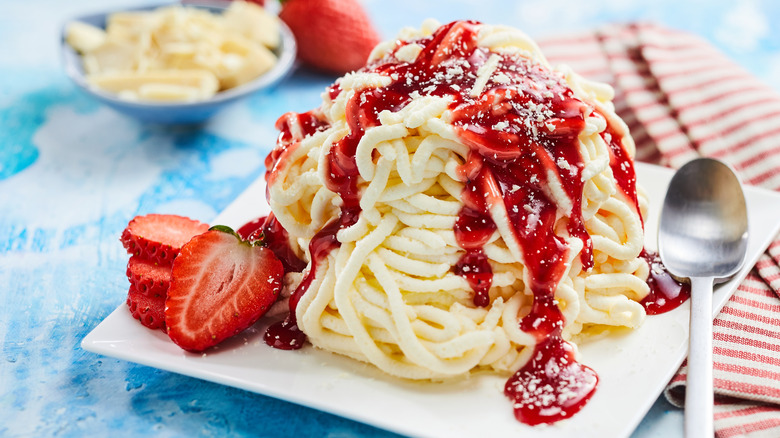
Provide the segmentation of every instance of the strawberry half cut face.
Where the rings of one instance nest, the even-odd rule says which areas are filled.
[[[244,330],[256,322],[270,307],[277,298],[281,289],[284,270],[282,264],[270,249],[241,240],[237,234],[227,227],[215,226],[208,231],[195,237],[183,246],[173,265],[171,282],[166,303],[165,316],[170,338],[183,349],[196,352],[202,351]]]

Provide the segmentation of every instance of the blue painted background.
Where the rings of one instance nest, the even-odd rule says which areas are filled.
[[[272,124],[285,111],[305,111],[318,105],[320,92],[335,78],[299,71],[274,90],[259,93],[224,110],[216,118],[197,128],[171,128],[138,124],[98,104],[76,90],[60,70],[57,48],[60,27],[68,17],[91,11],[149,2],[84,0],[67,2],[47,1],[4,2],[0,23],[0,340],[0,436],[152,435],[157,436],[308,436],[348,437],[393,436],[371,427],[273,399],[89,353],[79,349],[80,339],[124,300],[127,282],[124,275],[127,258],[118,238],[127,221],[135,215],[152,212],[172,212],[210,221],[264,171],[262,162],[276,136]],[[701,34],[750,71],[780,90],[780,4],[769,1],[711,1],[539,0],[490,2],[457,0],[435,2],[367,0],[364,4],[385,38],[394,35],[399,27],[418,24],[429,16],[444,22],[461,17],[514,25],[536,37],[591,28],[605,23],[639,19],[655,21]],[[633,437],[681,436],[681,414],[659,399]]]

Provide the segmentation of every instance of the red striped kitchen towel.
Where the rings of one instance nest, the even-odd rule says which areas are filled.
[[[780,95],[728,59],[710,44],[697,36],[649,23],[611,25],[593,32],[541,41],[540,45],[552,64],[566,63],[585,77],[612,84],[616,91],[615,105],[618,113],[626,121],[637,144],[637,159],[677,168],[695,157],[706,156],[721,159],[735,168],[744,183],[780,191]],[[714,329],[715,428],[717,437],[780,437],[780,236],[774,241],[715,320]],[[680,407],[684,399],[686,368],[684,364],[665,391],[666,397]]]

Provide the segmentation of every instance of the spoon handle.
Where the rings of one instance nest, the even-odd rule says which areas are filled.
[[[691,277],[691,300],[690,336],[684,418],[685,422],[685,438],[701,437],[712,438],[714,434],[713,425],[713,355],[712,309],[713,279],[708,277]]]

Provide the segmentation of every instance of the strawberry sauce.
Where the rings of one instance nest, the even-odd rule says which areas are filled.
[[[561,75],[519,54],[495,53],[477,45],[478,22],[454,22],[439,28],[431,37],[397,43],[393,53],[364,67],[361,71],[391,77],[391,83],[385,87],[356,90],[346,101],[346,118],[350,132],[329,150],[325,163],[326,186],[342,198],[341,214],[318,232],[309,243],[310,265],[301,282],[290,298],[290,314],[286,320],[269,327],[265,341],[276,348],[299,349],[305,338],[296,325],[295,308],[313,281],[324,258],[340,244],[336,238],[338,231],[356,223],[360,214],[359,176],[355,159],[356,148],[367,129],[379,125],[378,114],[383,111],[398,111],[420,96],[441,96],[449,99],[450,120],[460,139],[471,150],[458,170],[465,184],[462,196],[463,206],[454,225],[455,241],[466,251],[453,268],[472,287],[474,306],[486,307],[490,302],[489,291],[494,273],[483,248],[498,230],[494,217],[508,218],[509,230],[500,230],[509,249],[523,258],[534,299],[531,312],[519,321],[522,330],[535,336],[537,344],[529,362],[507,381],[504,392],[512,401],[517,419],[528,424],[551,423],[572,416],[581,409],[594,392],[599,379],[593,370],[575,361],[573,347],[561,338],[564,318],[553,295],[571,260],[569,243],[558,235],[563,228],[583,245],[578,259],[586,271],[593,266],[593,246],[582,217],[584,159],[580,155],[578,138],[589,116],[603,117],[595,107],[576,98]],[[270,185],[274,168],[300,143],[301,139],[327,127],[314,111],[303,114],[287,113],[276,123],[281,132],[276,147],[266,160]],[[609,123],[602,137],[609,146],[610,166],[621,190],[638,213],[635,170],[615,128]],[[421,47],[421,52],[412,63],[401,61],[394,56],[398,49],[411,44]],[[327,92],[333,100],[343,91],[337,82]],[[487,82],[478,80],[485,70],[492,72]]]
[[[271,213],[267,216],[263,216],[253,220],[245,224],[236,231],[245,240],[262,240],[265,246],[272,250],[282,263],[286,272],[300,272],[306,267],[306,263],[299,258],[289,245],[289,239],[287,231],[283,228],[274,215]]]
[[[580,410],[594,394],[598,379],[594,370],[575,361],[573,349],[571,345],[559,337],[549,337],[536,346],[535,354],[528,363],[514,374],[507,382],[504,389],[505,393],[513,402],[515,417],[521,422],[532,425],[551,423],[567,418]]]
[[[258,229],[261,232],[264,224],[268,216],[262,216],[257,218],[246,223],[236,230],[237,234],[244,240],[248,240],[254,236],[257,236]]]
[[[650,271],[647,283],[650,288],[650,293],[640,302],[648,315],[653,315],[665,313],[676,308],[690,298],[690,283],[680,283],[671,276],[657,254],[644,250],[639,256],[644,258],[650,267]]]

